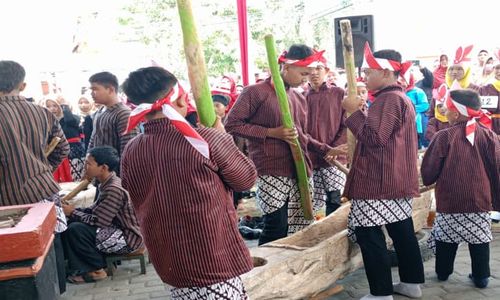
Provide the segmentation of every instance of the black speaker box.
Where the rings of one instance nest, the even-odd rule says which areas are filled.
[[[335,48],[336,66],[339,68],[344,68],[344,63],[342,47],[342,42],[340,25],[340,21],[344,19],[350,20],[351,25],[356,67],[361,67],[363,60],[363,56],[364,46],[366,42],[369,42],[371,49],[374,49],[374,44],[373,15],[362,15],[360,16],[353,16],[337,18],[334,19],[335,39]]]

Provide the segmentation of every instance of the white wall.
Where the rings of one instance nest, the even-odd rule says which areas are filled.
[[[494,1],[481,0],[465,1],[421,0],[416,1],[400,0],[362,0],[358,1],[354,0],[355,6],[333,15],[332,18],[355,15],[374,14],[375,49],[382,49],[391,48],[400,51],[405,59],[413,59],[425,56],[438,56],[441,52],[453,56],[458,46],[474,44],[474,49],[471,56],[475,58],[480,49],[485,48],[490,51],[500,46],[500,40],[494,38],[498,24],[498,10]]]

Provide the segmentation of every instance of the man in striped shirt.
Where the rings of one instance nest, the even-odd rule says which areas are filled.
[[[366,77],[368,90],[377,91],[369,110],[365,113],[363,100],[358,96],[354,98],[346,98],[343,102],[343,107],[350,116],[344,121],[357,140],[356,147],[350,172],[347,177],[344,193],[351,201],[351,211],[349,217],[349,227],[354,229],[355,237],[360,247],[371,293],[361,299],[366,300],[370,299],[391,300],[394,291],[412,298],[421,297],[420,283],[424,282],[423,266],[419,247],[414,232],[412,217],[412,198],[419,195],[419,187],[417,165],[417,140],[414,108],[397,81],[399,74],[407,69],[412,63],[402,63],[400,53],[393,50],[381,50],[372,54],[367,44],[365,50],[365,59],[363,66]],[[381,228],[384,224],[392,240],[399,260],[399,273],[401,282],[393,286],[390,261],[384,234]]]
[[[94,125],[87,151],[88,153],[93,147],[102,146],[110,146],[117,149],[120,157],[126,144],[138,133],[136,128],[124,135],[130,113],[130,109],[120,101],[117,94],[118,88],[118,81],[115,75],[108,72],[102,72],[92,75],[89,79],[91,86],[91,95],[96,104],[100,104],[104,105],[96,112],[94,119]]]
[[[60,241],[59,233],[66,229],[66,220],[60,204],[58,193],[60,189],[58,184],[54,181],[52,173],[69,153],[70,148],[58,121],[54,115],[46,109],[29,102],[20,94],[26,86],[24,82],[25,70],[21,65],[13,61],[0,61],[0,206],[16,205],[50,201],[55,203],[57,215],[55,246],[60,282],[60,288],[61,294],[65,289],[64,258]],[[56,148],[48,155],[44,154],[46,148],[53,138],[61,138]]]
[[[312,68],[309,78],[309,83],[310,87],[306,94],[308,110],[308,123],[307,132],[316,139],[338,149],[342,149],[347,150],[346,139],[346,128],[344,124],[345,112],[341,104],[344,97],[344,90],[334,85],[330,85],[324,81],[329,70],[326,59],[322,57],[321,61],[318,62],[315,68]],[[341,203],[340,198],[345,182],[346,175],[337,168],[329,163],[322,154],[310,150],[310,155],[313,166],[314,194],[315,201],[319,207],[323,206],[326,201],[326,215],[330,214],[340,207]]]
[[[76,208],[71,205],[62,204],[64,211],[70,221],[68,228],[63,235],[63,241],[68,262],[68,267],[70,274],[68,281],[75,283],[90,282],[103,279],[107,276],[105,271],[106,263],[103,253],[108,254],[124,254],[131,253],[143,246],[138,222],[131,204],[128,192],[122,188],[121,181],[115,172],[121,163],[116,150],[109,146],[102,146],[91,149],[86,160],[86,173],[100,182],[100,191],[97,201],[88,208]]]
[[[297,137],[305,157],[308,176],[311,176],[311,163],[307,150],[314,151],[323,157],[333,149],[328,145],[317,141],[310,137],[305,131],[307,127],[307,106],[305,98],[294,88],[305,82],[311,71],[309,65],[317,62],[318,55],[312,49],[305,45],[292,45],[287,53],[280,57],[280,62],[282,66],[281,74],[285,84],[291,113],[296,128],[292,129],[285,128],[282,123],[279,105],[275,90],[270,78],[262,82],[246,87],[242,92],[229,113],[225,126],[230,134],[248,139],[249,156],[255,164],[259,175],[257,183],[257,201],[264,214],[264,228],[259,240],[260,245],[276,240],[303,229],[313,221],[304,218],[300,203],[300,195],[297,182],[293,157],[288,143],[293,143]]]
[[[248,250],[238,231],[236,213],[232,202],[231,191],[242,191],[250,189],[256,181],[255,167],[235,145],[231,136],[212,128],[193,129],[184,118],[187,113],[187,96],[178,84],[174,75],[159,67],[149,67],[132,72],[124,83],[123,88],[131,102],[139,106],[131,115],[131,126],[145,118],[144,133],[133,139],[125,148],[121,166],[123,187],[129,191],[145,242],[155,269],[163,281],[172,286],[172,299],[248,299],[240,275],[252,269],[253,264]]]

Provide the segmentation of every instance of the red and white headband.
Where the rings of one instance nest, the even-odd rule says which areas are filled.
[[[409,61],[401,63],[396,61],[380,58],[376,58],[374,57],[369,45],[366,41],[364,51],[364,60],[361,68],[367,68],[381,70],[387,69],[388,70],[397,72],[398,70],[401,74],[405,74],[407,70],[411,67],[412,63]]]
[[[166,96],[156,101],[152,104],[148,103],[143,103],[139,105],[131,112],[125,133],[129,132],[137,126],[142,121],[143,121],[148,113],[161,110],[164,115],[170,120],[172,124],[184,137],[200,154],[209,159],[210,156],[208,144],[186,120],[183,116],[176,111],[172,105],[172,103],[181,98],[187,99],[187,95],[182,87],[177,82]]]
[[[303,59],[289,59],[285,57],[287,53],[287,51],[283,52],[278,59],[278,62],[284,64],[288,64],[301,67],[310,67],[315,68],[319,66],[327,67],[327,62],[323,55],[325,51],[326,50],[319,51],[315,51],[314,49],[314,53],[310,56]]]
[[[457,102],[452,99],[450,93],[448,92],[446,103],[447,109],[459,112],[460,114],[470,118],[466,125],[465,131],[466,137],[471,144],[474,145],[475,130],[477,125],[476,117],[478,118],[480,123],[487,127],[491,129],[492,123],[490,113],[483,109],[475,110],[462,104]],[[459,83],[455,80],[449,91],[461,89]]]

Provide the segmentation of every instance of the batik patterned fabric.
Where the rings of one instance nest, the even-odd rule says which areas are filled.
[[[225,281],[211,285],[202,287],[174,288],[171,289],[171,300],[187,300],[200,299],[223,300],[245,300],[249,299],[247,295],[242,281],[240,277],[235,277]]]
[[[81,181],[82,179],[84,168],[85,155],[86,155],[85,151],[81,143],[79,142],[77,143],[70,143],[70,151],[69,156],[70,168],[71,174],[73,181]]]
[[[412,217],[412,198],[402,198],[398,199],[383,200],[379,199],[355,199],[351,200],[351,210],[348,217],[348,237],[354,242],[356,242],[354,231],[357,226],[365,227],[380,226],[405,220],[408,218]]]
[[[321,168],[313,170],[314,190],[314,203],[320,207],[324,205],[327,199],[327,192],[331,192],[337,190],[342,192],[344,185],[345,185],[346,175],[336,167],[332,166],[327,168]]]
[[[56,214],[57,221],[56,222],[55,233],[59,233],[64,232],[67,228],[67,220],[63,210],[61,204],[60,198],[58,194],[55,194],[50,197],[39,202],[46,203],[50,202],[55,204]]]
[[[490,216],[488,212],[484,212],[480,213],[459,213],[455,214],[445,213],[437,213],[430,236],[427,242],[429,247],[435,254],[436,246],[435,240],[443,242],[460,244],[461,243],[477,244],[488,243],[492,241],[491,222]]]
[[[306,220],[303,213],[300,202],[300,191],[296,180],[287,177],[279,176],[262,175],[258,177],[256,195],[256,201],[264,214],[269,214],[279,209],[288,201],[288,234],[292,234],[301,230],[312,223],[314,220]],[[311,190],[313,190],[313,184],[312,180],[309,180]],[[319,208],[313,202],[313,209]]]
[[[116,228],[110,227],[105,228],[97,228],[96,235],[96,248],[100,251],[104,253],[113,254],[124,254],[132,252],[126,241],[122,230]]]

